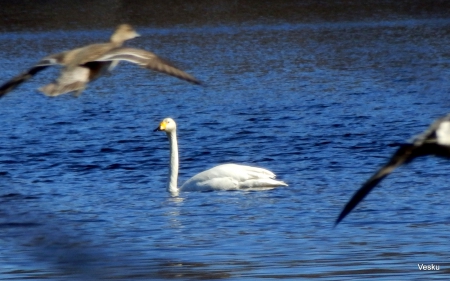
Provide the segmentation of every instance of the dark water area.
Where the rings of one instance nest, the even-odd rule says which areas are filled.
[[[36,89],[54,79],[58,73],[58,68],[46,70],[0,100],[3,121],[0,136],[0,274],[1,280],[339,280],[441,280],[449,279],[450,261],[446,246],[449,239],[450,215],[448,209],[448,160],[433,158],[419,159],[389,175],[338,227],[333,228],[334,221],[349,198],[390,156],[401,143],[422,132],[435,119],[450,112],[450,21],[447,1],[370,1],[363,4],[355,1],[257,2],[153,2],[94,1],[81,5],[66,1],[20,1],[14,4],[1,0],[0,71],[5,82],[46,55],[90,43],[106,41],[117,23],[131,22],[142,36],[126,44],[158,53],[206,83],[204,88],[160,74],[151,73],[124,62],[110,75],[93,82],[81,96],[64,95],[54,98],[43,97]],[[168,141],[163,133],[152,131],[168,115],[177,121],[180,150],[180,184],[191,176],[217,164],[232,162],[260,166],[272,170],[290,186],[262,192],[184,192],[172,198],[165,189],[169,157]],[[417,264],[438,264],[439,271],[420,271]]]
[[[446,18],[450,9],[450,2],[443,0],[382,1],[378,0],[359,1],[347,0],[336,1],[332,0],[317,0],[296,1],[290,0],[276,1],[257,1],[253,0],[233,1],[214,0],[188,1],[154,1],[142,0],[132,1],[110,0],[101,1],[39,0],[32,1],[26,0],[9,1],[0,0],[1,7],[0,14],[0,30],[6,32],[28,30],[38,31],[101,28],[107,28],[125,22],[135,25],[141,25],[149,27],[201,26],[210,25],[222,25],[250,23],[277,23],[281,22],[300,23],[308,23],[354,21],[369,21],[411,19]]]

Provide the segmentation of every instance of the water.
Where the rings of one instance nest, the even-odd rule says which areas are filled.
[[[95,82],[78,98],[68,95],[48,99],[35,90],[55,77],[57,69],[45,71],[1,100],[2,130],[0,137],[0,174],[2,185],[0,192],[0,280],[40,279],[45,280],[221,280],[378,279],[446,279],[450,269],[447,247],[450,215],[448,211],[448,159],[423,158],[397,170],[376,189],[335,229],[333,223],[348,199],[397,148],[391,144],[400,143],[421,132],[436,118],[449,112],[449,67],[450,20],[446,18],[411,17],[344,21],[296,22],[273,19],[192,26],[156,27],[136,26],[143,36],[127,45],[147,49],[167,58],[205,82],[206,87],[198,87],[161,74],[149,73],[125,62],[110,75]],[[217,164],[231,162],[261,166],[273,171],[290,186],[263,192],[186,192],[172,198],[165,190],[168,160],[168,141],[163,133],[152,131],[165,116],[177,120],[180,151],[180,181]],[[89,43],[107,40],[112,29],[90,29],[72,30],[46,31],[3,32],[0,36],[3,81],[14,76],[47,54]],[[417,269],[422,264],[440,264],[440,271],[427,272]]]

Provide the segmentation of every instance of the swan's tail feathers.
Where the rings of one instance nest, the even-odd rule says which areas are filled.
[[[253,190],[270,189],[281,186],[289,186],[285,182],[267,178],[264,179],[250,180],[240,183],[239,188],[239,189],[248,190]]]

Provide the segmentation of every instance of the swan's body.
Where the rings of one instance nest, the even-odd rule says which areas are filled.
[[[277,186],[283,185],[287,185],[280,181],[274,180],[275,174],[268,170],[261,168],[235,164],[223,164],[202,172],[194,176],[185,182],[180,188],[181,190],[196,191],[221,190],[262,190],[271,189]]]
[[[177,186],[179,164],[178,159],[178,150],[176,130],[176,124],[174,120],[170,118],[165,118],[156,130],[165,131],[168,137],[170,144],[170,160],[169,175],[167,189],[171,194],[177,194],[181,191],[209,191],[232,190],[265,190],[274,188],[280,186],[288,186],[282,181],[275,180],[275,174],[268,170],[261,168],[235,164],[223,164],[202,172],[194,176],[188,180],[180,187]]]
[[[381,181],[398,167],[404,164],[408,164],[416,158],[419,157],[430,155],[446,158],[450,158],[450,113],[448,115],[435,121],[427,130],[413,140],[412,143],[402,144],[387,163],[382,167],[370,178],[362,186],[353,196],[344,208],[336,221],[336,225],[348,215],[371,191]]]

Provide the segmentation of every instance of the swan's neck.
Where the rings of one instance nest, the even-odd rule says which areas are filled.
[[[170,157],[169,176],[167,185],[167,189],[170,193],[174,194],[178,194],[179,190],[177,186],[177,182],[179,166],[178,149],[176,130],[171,132],[167,134],[170,144]]]

